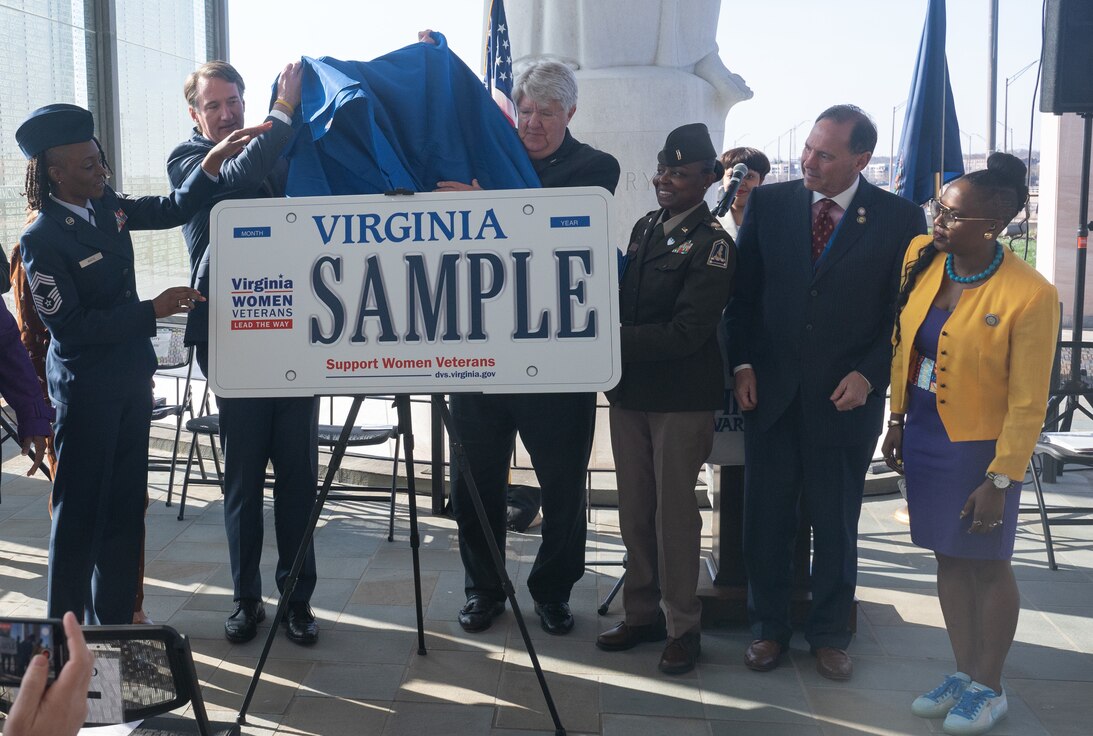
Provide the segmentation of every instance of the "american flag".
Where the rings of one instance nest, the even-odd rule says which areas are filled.
[[[512,98],[513,81],[512,60],[508,29],[503,0],[492,0],[485,53],[484,82],[492,97],[501,110],[512,124],[516,125],[517,113]]]

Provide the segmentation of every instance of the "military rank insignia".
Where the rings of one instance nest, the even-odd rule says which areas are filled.
[[[122,208],[118,208],[115,212],[115,216],[117,225],[118,232],[121,232],[127,220],[127,216]]]
[[[57,313],[61,306],[62,299],[53,277],[36,271],[31,278],[30,285],[33,300],[36,310],[40,315],[51,316]]]
[[[684,255],[688,253],[692,249],[693,245],[692,241],[688,240],[671,250],[671,253]]]
[[[707,263],[707,265],[727,269],[729,260],[729,246],[728,241],[724,239],[720,239],[713,243]]]

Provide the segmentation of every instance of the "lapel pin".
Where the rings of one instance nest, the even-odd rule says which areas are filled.
[[[999,317],[995,314],[991,313],[988,313],[985,318],[985,322],[988,326],[993,327],[997,326],[1000,321]]]
[[[866,211],[864,207],[859,207],[857,210],[857,215],[856,222],[859,224],[864,224],[866,221],[866,216],[865,218]]]
[[[667,245],[672,247],[675,243],[675,238],[673,237],[669,237],[667,241]]]
[[[73,217],[69,216],[70,217],[66,217],[65,222],[67,225],[71,226],[75,224],[75,221]]]

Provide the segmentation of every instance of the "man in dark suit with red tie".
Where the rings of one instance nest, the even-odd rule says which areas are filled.
[[[852,675],[852,663],[845,651],[851,640],[849,625],[856,583],[857,529],[866,472],[880,432],[891,357],[891,335],[903,253],[912,237],[925,231],[925,216],[914,204],[871,185],[861,175],[878,140],[875,126],[865,113],[852,105],[837,105],[821,113],[807,139],[800,159],[804,179],[762,187],[753,191],[738,237],[737,289],[726,313],[730,365],[734,370],[736,398],[745,412],[746,458],[744,555],[749,582],[748,609],[755,639],[746,651],[745,664],[757,672],[775,669],[791,638],[789,610],[798,509],[810,517],[813,529],[812,603],[804,633],[822,676],[843,681]]]

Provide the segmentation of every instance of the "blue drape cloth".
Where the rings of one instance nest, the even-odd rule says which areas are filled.
[[[437,46],[418,42],[368,62],[342,61],[328,57],[304,59],[302,99],[298,113],[305,122],[287,152],[289,168],[286,192],[289,196],[372,194],[402,188],[414,191],[432,191],[442,179],[469,183],[476,178],[483,189],[538,188],[539,179],[516,132],[487,93],[480,79],[449,49],[442,34],[433,33]]]

